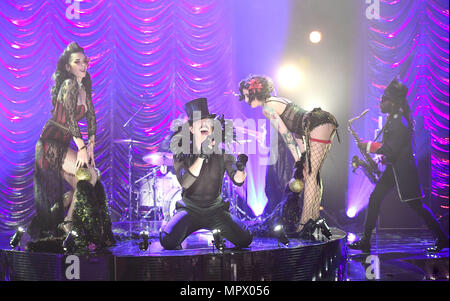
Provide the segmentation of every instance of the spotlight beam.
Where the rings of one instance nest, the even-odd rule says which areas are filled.
[[[298,88],[302,81],[302,76],[301,72],[297,66],[290,64],[281,67],[278,72],[278,81],[283,88],[290,90],[297,88]]]

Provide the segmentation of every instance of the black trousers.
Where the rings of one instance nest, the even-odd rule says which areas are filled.
[[[253,238],[250,232],[244,224],[240,220],[229,213],[229,205],[225,204],[220,207],[203,214],[195,212],[186,208],[179,209],[169,222],[160,230],[160,242],[163,247],[168,250],[176,249],[186,238],[194,232],[200,229],[205,229],[209,230],[220,229],[222,236],[239,248],[247,248],[251,243]]]
[[[369,240],[375,227],[377,218],[379,214],[381,202],[385,197],[395,186],[395,179],[392,166],[387,166],[385,170],[370,196],[367,214],[366,216],[364,234],[364,238]],[[445,239],[446,237],[445,233],[443,232],[439,223],[429,208],[420,199],[406,202],[424,221],[435,237],[441,239]]]

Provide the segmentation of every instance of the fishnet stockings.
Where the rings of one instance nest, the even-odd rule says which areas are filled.
[[[321,168],[330,149],[331,144],[327,144],[313,141],[310,141],[311,173],[307,172],[309,171],[308,160],[306,160],[303,172],[305,185],[304,190],[304,200],[302,214],[298,230],[300,230],[309,219],[317,220],[320,215],[320,208],[322,196],[322,185],[319,173]]]

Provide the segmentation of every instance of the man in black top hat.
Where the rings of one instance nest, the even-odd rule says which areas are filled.
[[[437,238],[435,246],[427,249],[430,252],[438,252],[444,248],[448,248],[449,242],[448,238],[441,228],[440,224],[433,215],[429,208],[422,201],[423,195],[419,181],[417,166],[413,153],[412,141],[413,135],[413,125],[409,106],[406,99],[408,88],[395,78],[385,90],[380,103],[381,112],[388,114],[387,121],[382,131],[383,137],[382,143],[370,142],[364,142],[359,146],[369,152],[383,155],[386,162],[386,168],[375,187],[370,197],[365,224],[364,237],[360,240],[349,245],[350,248],[360,250],[366,252],[370,252],[370,238],[378,217],[381,202],[388,193],[396,186],[401,201],[406,203],[423,219],[427,226]]]
[[[184,239],[194,232],[200,229],[208,229],[214,231],[220,231],[221,236],[233,243],[236,247],[243,248],[248,247],[252,241],[252,236],[244,224],[229,213],[229,204],[223,201],[221,195],[221,189],[225,170],[235,185],[241,186],[244,182],[246,177],[245,168],[248,159],[246,155],[240,154],[237,161],[233,155],[225,154],[223,150],[219,148],[219,144],[222,140],[222,127],[220,122],[215,119],[216,115],[209,113],[206,98],[199,98],[186,103],[185,109],[190,121],[180,127],[180,131],[173,136],[171,143],[171,149],[174,154],[174,166],[177,178],[182,187],[182,200],[177,202],[175,214],[169,222],[160,229],[160,243],[166,249],[179,249]],[[179,142],[184,143],[181,148]]]

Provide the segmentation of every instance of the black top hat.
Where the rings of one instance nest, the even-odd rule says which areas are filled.
[[[396,78],[394,78],[389,84],[385,90],[384,91],[384,95],[390,99],[391,99],[396,102],[401,102],[405,100],[408,92],[408,89],[406,85],[405,85],[400,81]]]
[[[187,114],[189,122],[191,122],[195,120],[205,119],[209,118],[212,119],[216,117],[216,114],[210,114],[209,111],[208,107],[207,100],[206,98],[199,98],[188,102],[185,105],[185,110]]]

